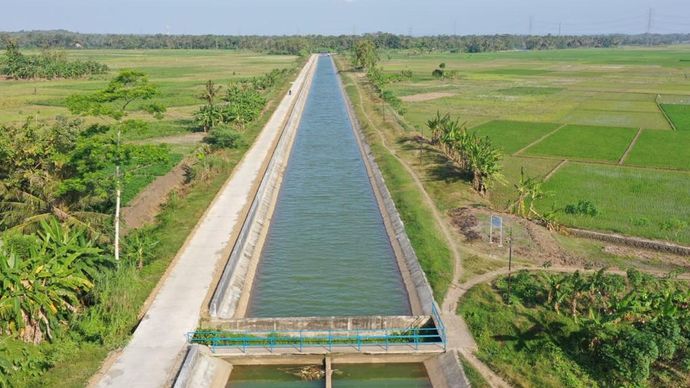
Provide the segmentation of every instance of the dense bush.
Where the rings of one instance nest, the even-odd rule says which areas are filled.
[[[211,130],[204,140],[207,143],[217,148],[236,148],[242,144],[242,136],[235,129],[224,126],[220,126],[222,127],[217,127]]]
[[[587,200],[581,200],[574,204],[569,204],[565,206],[564,211],[566,214],[577,215],[584,215],[592,217],[597,216],[599,212],[595,205],[591,201]]]
[[[570,274],[533,273],[522,271],[511,277],[500,278],[494,284],[495,290],[504,298],[494,299],[494,303],[504,304],[507,299],[512,306],[492,306],[494,310],[510,309],[494,316],[495,322],[482,322],[477,309],[467,310],[466,317],[475,334],[485,347],[493,348],[495,339],[504,338],[499,346],[514,352],[512,357],[506,353],[500,357],[528,358],[551,357],[556,353],[546,350],[555,347],[577,365],[563,366],[562,370],[580,370],[593,378],[602,386],[645,386],[649,384],[673,386],[683,383],[672,372],[669,378],[668,370],[685,370],[690,363],[690,292],[686,284],[669,279],[657,278],[632,270],[624,277],[600,271],[587,275],[577,272]],[[519,327],[514,327],[523,342],[513,346],[509,335],[500,331],[513,321],[511,313],[521,317]],[[525,318],[535,326],[524,326]],[[564,375],[556,375],[563,381],[570,379]],[[542,371],[535,371],[535,375],[542,375]],[[535,351],[532,355],[523,352]],[[483,337],[490,332],[491,337]],[[552,360],[543,362],[549,364]]]
[[[109,70],[107,66],[94,61],[68,60],[64,53],[58,52],[44,51],[38,55],[26,55],[22,54],[14,43],[8,42],[6,45],[6,54],[3,62],[0,67],[0,74],[1,74],[13,79],[27,79],[42,78],[46,79],[63,78],[79,78],[87,76],[106,73]]]

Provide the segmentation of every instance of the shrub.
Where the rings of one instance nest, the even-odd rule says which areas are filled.
[[[242,135],[235,130],[231,128],[225,127],[217,127],[210,131],[207,137],[203,140],[208,144],[216,148],[236,148],[243,144]]]
[[[599,214],[599,212],[595,205],[589,200],[581,200],[574,204],[569,204],[565,206],[564,211],[565,213],[573,215],[584,215],[593,217]]]

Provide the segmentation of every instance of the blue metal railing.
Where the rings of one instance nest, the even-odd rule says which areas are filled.
[[[441,331],[436,327],[425,328],[421,327],[412,327],[410,328],[335,330],[308,330],[275,332],[267,331],[195,331],[187,334],[188,342],[208,345],[213,352],[217,349],[237,348],[244,352],[251,348],[264,348],[270,351],[279,348],[292,348],[302,352],[305,347],[323,347],[331,351],[335,348],[351,347],[359,351],[364,347],[377,346],[387,351],[392,347],[408,346],[418,350],[421,345],[433,345],[441,347],[445,350],[446,346],[445,332]]]
[[[432,318],[434,322],[437,329],[439,335],[443,344],[444,352],[447,347],[447,342],[446,329],[442,319],[438,310],[436,302],[432,302]]]

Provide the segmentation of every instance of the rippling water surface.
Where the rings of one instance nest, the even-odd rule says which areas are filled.
[[[408,298],[397,265],[351,126],[334,66],[330,57],[321,56],[292,152],[255,280],[248,315],[256,317],[378,315],[401,315],[410,313]]]

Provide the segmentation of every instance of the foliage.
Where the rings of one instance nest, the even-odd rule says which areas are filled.
[[[205,86],[204,93],[199,98],[206,103],[201,106],[194,116],[196,123],[206,132],[215,127],[216,123],[222,122],[223,118],[222,109],[216,105],[216,97],[221,90],[221,86],[216,86],[212,80],[208,80]]]
[[[195,114],[195,120],[197,124],[204,132],[208,132],[220,124],[231,124],[242,130],[250,123],[257,119],[266,105],[267,101],[265,94],[286,77],[288,69],[273,69],[271,72],[248,79],[233,82],[229,85],[223,98],[224,103],[220,104],[216,103],[216,99],[222,89],[220,86],[216,86],[211,80],[207,81],[204,92],[200,98],[205,102]],[[225,135],[229,133],[224,131]]]
[[[237,125],[239,128],[244,129],[248,123],[252,122],[258,118],[266,103],[266,99],[258,90],[253,87],[251,83],[235,83],[229,87],[225,98],[226,104],[223,108],[222,114],[223,118],[223,122]]]
[[[71,113],[92,116],[104,116],[120,121],[131,111],[145,111],[160,119],[165,110],[160,104],[149,102],[160,93],[157,86],[149,82],[148,78],[143,72],[132,70],[121,70],[109,83],[104,89],[90,94],[76,94],[68,97],[67,104]],[[135,106],[136,101],[144,105]]]
[[[226,127],[217,127],[210,131],[210,133],[205,137],[204,141],[214,147],[219,148],[236,148],[242,144],[242,135],[232,128]]]
[[[352,60],[354,68],[369,70],[376,67],[379,58],[376,47],[373,41],[365,38],[366,39],[360,39],[356,41],[353,50]]]
[[[30,244],[18,250],[16,244],[0,244],[0,276],[2,288],[0,295],[0,333],[18,337],[28,342],[39,343],[45,338],[52,339],[52,332],[60,322],[65,322],[71,315],[79,310],[84,296],[93,286],[93,280],[98,271],[98,267],[105,263],[101,250],[93,245],[83,230],[66,228],[54,220],[43,221],[37,234],[24,240]]]
[[[656,278],[631,269],[625,277],[606,273],[604,269],[588,275],[577,272],[570,274],[530,273],[522,271],[512,278],[500,278],[494,284],[496,294],[510,294],[511,306],[505,306],[500,298],[491,299],[491,304],[482,303],[485,308],[505,309],[504,313],[494,315],[495,322],[481,322],[476,308],[475,293],[468,296],[472,301],[465,302],[461,308],[475,334],[490,331],[490,336],[479,335],[481,347],[493,348],[499,342],[512,353],[515,360],[530,357],[524,352],[537,351],[536,357],[546,356],[545,348],[553,347],[569,358],[569,365],[561,370],[580,369],[603,386],[647,386],[652,378],[658,383],[658,378],[668,368],[682,368],[690,354],[690,327],[687,323],[690,316],[690,292],[687,286],[670,278]],[[508,322],[516,322],[519,338],[518,342],[497,330]],[[502,364],[516,380],[522,379],[515,368]],[[670,385],[684,385],[682,376],[676,375]],[[540,377],[544,371],[534,370],[529,372]],[[567,378],[560,370],[556,370],[562,380]],[[512,314],[529,317],[516,320]],[[484,294],[482,300],[489,301]]]
[[[520,180],[513,185],[517,194],[516,200],[510,204],[509,209],[510,212],[524,218],[529,219],[533,216],[541,217],[535,208],[536,201],[545,197],[549,194],[543,188],[543,180],[539,180],[534,177],[530,177],[525,173],[524,168],[521,168]]]
[[[595,205],[591,201],[587,200],[580,200],[575,204],[569,204],[565,206],[564,211],[566,214],[577,215],[583,215],[592,217],[597,216],[599,212]]]
[[[598,48],[625,45],[665,45],[690,41],[689,34],[640,34],[632,35],[616,34],[579,36],[575,35],[550,36],[498,35],[466,36],[450,35],[420,36],[398,35],[380,32],[364,34],[360,36],[347,35],[333,36],[316,35],[306,36],[248,36],[199,35],[125,34],[88,34],[57,30],[55,31],[32,31],[5,33],[9,37],[16,40],[24,47],[42,48],[49,44],[56,47],[74,48],[76,44],[91,48],[138,49],[233,49],[255,50],[275,54],[286,54],[299,55],[306,50],[310,52],[329,51],[349,51],[355,39],[367,39],[373,42],[375,46],[384,49],[402,49],[424,51],[442,51],[474,53],[492,51],[526,50],[539,50],[561,48],[593,47]]]
[[[45,50],[39,55],[32,55],[28,56],[21,53],[16,43],[10,40],[5,41],[6,50],[4,62],[0,63],[0,74],[4,75],[12,79],[32,79],[41,78],[45,79],[64,78],[71,78],[71,79],[106,73],[108,70],[108,66],[92,61],[71,61],[67,59],[64,53]]]
[[[437,146],[446,156],[450,160],[456,164],[460,170],[472,176],[472,185],[475,190],[484,196],[487,192],[489,187],[493,182],[502,180],[501,171],[501,164],[502,154],[492,143],[488,137],[479,137],[476,132],[468,132],[464,123],[460,123],[459,119],[453,120],[449,114],[442,115],[438,111],[435,117],[427,121],[427,125],[431,131],[430,144]]]
[[[114,161],[118,159],[128,168],[125,180],[133,179],[147,166],[158,163],[164,163],[170,159],[168,146],[123,144],[118,149],[113,131],[110,127],[99,125],[84,127],[81,121],[60,118],[52,124],[28,120],[21,126],[5,125],[0,133],[0,208],[4,213],[0,225],[0,230],[12,229],[32,231],[40,221],[53,217],[68,225],[77,225],[87,228],[93,238],[104,238],[103,232],[104,222],[109,218],[105,215],[114,207],[113,188]],[[127,131],[132,122],[125,122],[122,127]]]
[[[392,78],[384,74],[380,68],[372,67],[367,70],[367,76],[377,94],[383,101],[387,103],[400,114],[404,114],[405,112],[402,102],[393,92],[385,89],[386,84],[391,83]]]

